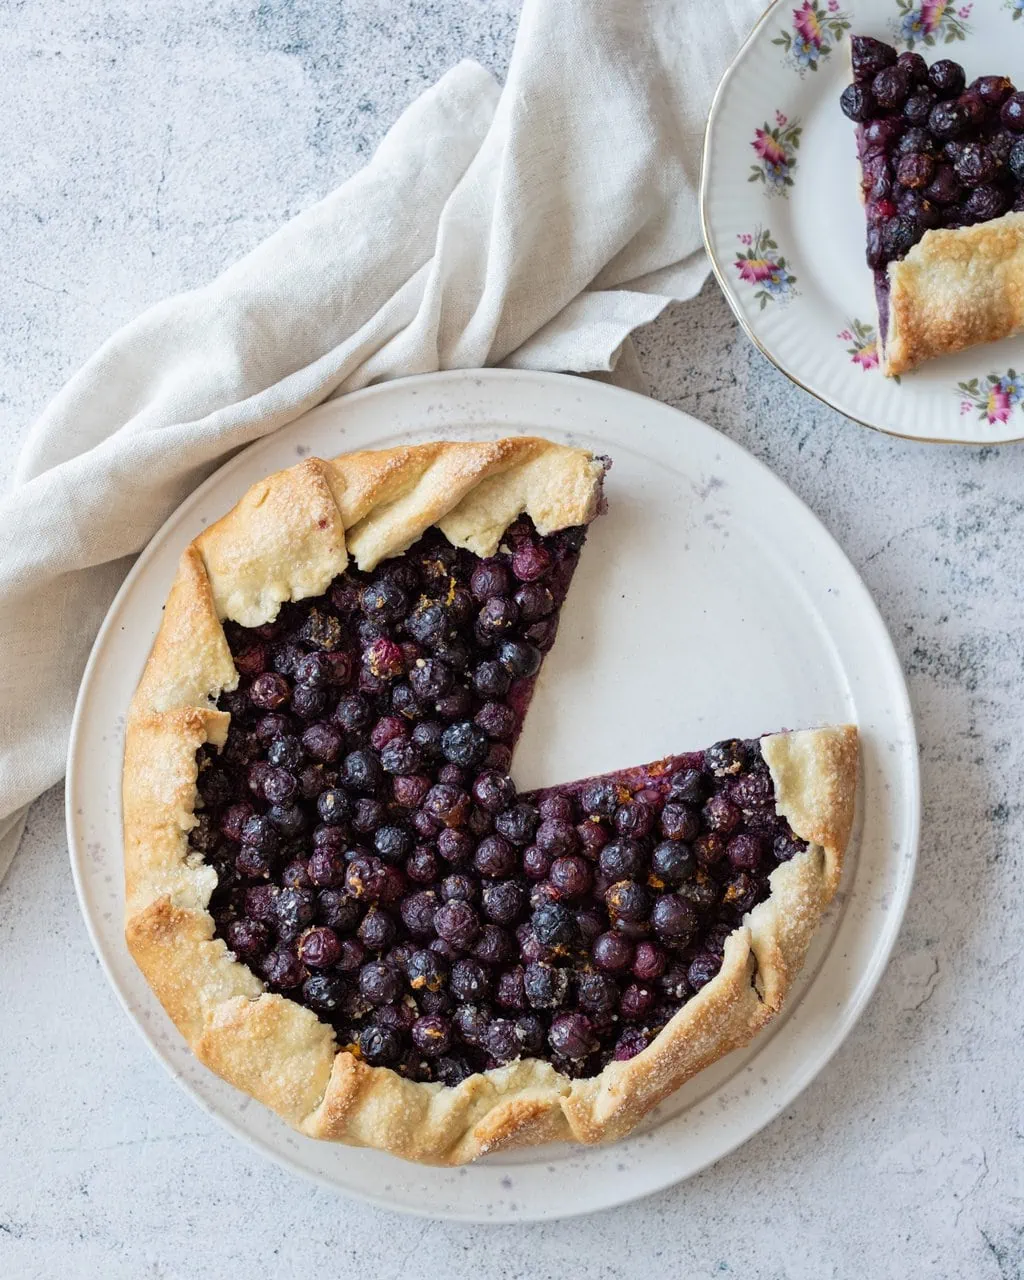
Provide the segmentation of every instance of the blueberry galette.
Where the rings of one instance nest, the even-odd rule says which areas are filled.
[[[902,52],[868,36],[851,39],[853,82],[842,92],[842,111],[855,122],[867,221],[867,263],[874,273],[883,371],[893,376],[928,359],[1010,335],[1024,328],[1024,97],[1004,75],[980,76],[967,87],[962,66],[946,58],[929,64],[916,52]]]
[[[746,1041],[776,1013],[838,879],[851,824],[856,776],[856,731],[846,726],[725,741],[653,764],[526,794],[508,774],[516,741],[591,521],[599,511],[605,463],[584,452],[523,437],[488,443],[440,443],[305,461],[262,482],[186,549],[128,719],[124,780],[127,944],[156,994],[201,1061],[311,1136],[376,1147],[424,1163],[458,1164],[488,1151],[564,1138],[590,1142],[624,1135],[660,1100],[699,1069]]]

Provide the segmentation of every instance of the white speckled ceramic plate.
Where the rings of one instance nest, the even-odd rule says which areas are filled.
[[[946,56],[962,63],[969,81],[980,74],[1001,73],[1024,87],[1024,0],[778,0],[763,16],[720,83],[709,117],[703,160],[701,204],[705,241],[718,281],[744,329],[763,353],[796,383],[855,420],[893,434],[931,442],[991,444],[1024,438],[1024,389],[1016,371],[1024,369],[1024,334],[931,362],[897,380],[885,378],[878,369],[873,281],[865,262],[865,231],[853,126],[840,111],[839,96],[850,79],[849,34],[870,35],[933,60]]]
[[[915,860],[919,815],[916,742],[904,681],[884,625],[857,574],[813,515],[762,465],[714,430],[664,405],[596,382],[551,375],[493,371],[431,375],[375,387],[318,409],[242,453],[207,481],[169,520],[129,574],[96,642],[78,701],[68,767],[67,811],[72,861],[83,911],[113,986],[155,1053],[200,1105],[262,1151],[305,1174],[384,1206],[433,1216],[496,1221],[553,1218],[615,1205],[672,1184],[720,1157],[766,1124],[814,1077],[848,1033],[883,970],[904,910]],[[307,1140],[201,1067],[165,1015],[123,946],[120,790],[124,714],[151,645],[180,550],[208,523],[223,514],[254,481],[300,457],[444,436],[470,437],[537,432],[612,456],[607,512],[594,524],[518,749],[515,774],[524,787],[557,782],[707,744],[721,737],[849,719],[860,724],[864,741],[860,816],[841,893],[817,936],[809,961],[784,1015],[754,1044],[713,1066],[672,1097],[628,1141],[598,1149],[555,1147],[488,1159],[457,1170],[424,1169],[379,1153]]]

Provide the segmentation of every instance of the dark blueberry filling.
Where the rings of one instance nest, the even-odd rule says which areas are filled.
[[[527,795],[518,794],[508,772],[513,747],[583,543],[583,528],[541,538],[525,517],[509,529],[497,556],[483,561],[430,532],[404,555],[369,574],[346,570],[322,597],[285,605],[275,622],[255,629],[226,627],[241,683],[219,703],[233,717],[223,752],[205,746],[199,753],[199,807],[189,843],[219,874],[211,905],[219,937],[269,985],[334,1025],[340,1045],[413,1079],[454,1085],[470,1074],[525,1056],[546,1058],[569,1076],[587,1076],[641,1051],[687,999],[719,971],[726,936],[767,893],[769,872],[804,846],[775,812],[772,783],[756,742],[730,741],[653,766]]]
[[[967,86],[963,67],[950,59],[940,59],[929,66],[919,54],[902,52],[870,37],[854,36],[851,41],[853,81],[841,95],[843,113],[857,123],[857,140],[867,221],[867,262],[874,272],[883,341],[888,319],[888,263],[903,257],[930,228],[955,228],[993,219],[1010,210],[1024,211],[1024,97],[1005,76],[982,76]]]

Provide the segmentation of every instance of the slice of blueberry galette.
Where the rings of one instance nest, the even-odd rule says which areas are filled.
[[[602,503],[603,460],[537,438],[436,444],[307,460],[262,482],[186,549],[128,719],[123,788],[128,946],[147,980],[202,1062],[311,1136],[376,1147],[422,1163],[457,1164],[497,1149],[567,1138],[587,1142],[620,1137],[696,1071],[747,1040],[776,1013],[837,884],[851,825],[856,781],[856,730],[842,726],[732,741],[606,776],[522,795],[509,775],[513,749],[586,535]]]
[[[883,371],[890,375],[902,373],[929,359],[1011,335],[1024,328],[1024,96],[1005,75],[984,75],[967,85],[963,67],[947,58],[928,64],[917,52],[903,52],[870,37],[854,36],[851,41],[853,81],[842,93],[842,111],[855,122],[867,224],[867,263],[874,273]]]

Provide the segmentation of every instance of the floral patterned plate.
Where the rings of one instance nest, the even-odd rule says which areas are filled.
[[[884,378],[878,367],[872,277],[865,263],[865,225],[860,202],[853,127],[839,109],[839,95],[849,79],[849,33],[872,35],[932,59],[946,55],[962,63],[969,80],[983,73],[1005,74],[1024,88],[1024,0],[777,0],[762,17],[721,82],[709,115],[703,160],[701,207],[705,243],[718,281],[744,329],[763,353],[796,383],[855,420],[893,434],[927,441],[985,444],[1024,439],[1024,357],[1024,335],[937,360],[897,380]]]

